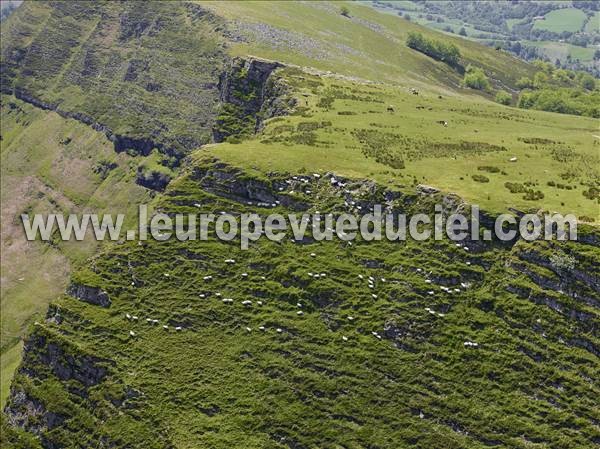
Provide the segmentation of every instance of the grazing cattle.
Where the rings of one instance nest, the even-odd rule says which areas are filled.
[[[387,112],[393,112],[391,113],[395,112],[394,107],[391,105],[390,104],[387,108]]]

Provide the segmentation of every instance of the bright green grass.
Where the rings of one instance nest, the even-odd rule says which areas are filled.
[[[281,118],[270,121],[263,134],[242,144],[222,144],[211,146],[210,153],[227,162],[247,168],[256,167],[265,172],[326,172],[335,167],[336,173],[354,178],[371,178],[383,183],[412,189],[415,182],[432,185],[448,192],[455,192],[469,202],[480,204],[482,208],[497,212],[513,207],[525,210],[541,208],[598,219],[598,204],[582,195],[583,183],[598,182],[598,139],[593,137],[597,129],[597,123],[591,119],[540,112],[520,110],[482,101],[475,97],[439,96],[430,92],[423,92],[418,96],[410,94],[406,89],[359,84],[322,77],[316,80],[323,84],[316,89],[303,88],[299,97],[300,106],[309,108],[305,115]],[[425,147],[411,155],[402,157],[407,168],[398,170],[363,154],[363,146],[351,133],[364,129],[377,133],[390,133],[425,142]],[[443,154],[429,152],[427,147],[437,143],[454,143],[479,142],[505,147],[507,151],[494,151],[478,154],[471,151],[449,150]],[[313,145],[294,143],[298,123],[329,121],[331,125],[317,130],[317,143]],[[505,182],[530,182],[546,196],[540,201],[528,201],[504,187]],[[356,95],[356,99],[335,99],[329,111],[316,105],[330,89],[336,89],[340,96]],[[573,172],[576,176],[568,182],[575,190],[561,190],[547,185],[550,181],[563,182],[560,175]],[[573,155],[566,163],[556,160],[551,154],[558,148],[572,148]],[[534,137],[549,139],[557,143],[548,145],[526,144],[521,139]],[[388,150],[392,154],[403,154],[399,143],[391,143]],[[471,177],[481,173],[489,178],[489,183],[477,183]],[[488,173],[477,169],[481,166],[492,166],[499,169],[501,173]],[[437,121],[447,121],[449,126],[445,127]],[[393,113],[387,111],[388,106],[395,108]],[[517,162],[509,162],[511,157],[517,157]],[[355,115],[339,115],[349,111]]]
[[[563,9],[554,10],[544,16],[546,20],[539,20],[535,22],[534,29],[541,29],[559,33],[565,31],[576,32],[581,30],[586,20],[586,16],[584,12],[579,9],[571,8],[565,8]]]

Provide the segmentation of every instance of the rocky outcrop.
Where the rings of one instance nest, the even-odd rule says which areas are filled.
[[[66,293],[80,300],[85,302],[103,307],[108,307],[112,304],[107,293],[99,288],[76,283],[70,283]]]
[[[221,74],[218,87],[221,105],[221,112],[217,119],[213,132],[213,138],[215,142],[221,142],[230,135],[240,137],[258,132],[261,128],[263,121],[269,118],[285,114],[294,107],[295,101],[286,95],[288,90],[283,80],[273,76],[275,70],[284,66],[277,62],[253,58],[245,59],[238,58],[233,60],[229,69]]]
[[[42,402],[32,397],[22,390],[11,390],[10,402],[4,410],[8,423],[12,427],[16,427],[24,429],[38,436],[45,431],[50,430],[62,424],[67,417],[47,410]]]
[[[245,203],[254,201],[270,205],[276,204],[280,204],[291,209],[300,211],[307,210],[309,206],[305,203],[294,199],[287,195],[280,194],[276,193],[276,187],[270,183],[256,179],[246,178],[238,171],[222,164],[216,164],[209,168],[195,167],[192,173],[192,178],[198,181],[205,191],[230,199],[240,202]]]
[[[121,152],[130,150],[139,155],[146,156],[155,148],[169,154],[173,153],[159,143],[149,138],[138,138],[116,134],[106,126],[96,121],[87,114],[62,110],[58,105],[46,102],[34,97],[25,91],[16,88],[14,92],[15,97],[36,107],[46,110],[54,111],[64,118],[68,118],[76,120],[91,127],[96,131],[104,133],[108,139],[112,142],[116,152]]]
[[[61,413],[56,411],[56,405],[52,405],[47,398],[37,397],[35,385],[45,382],[48,378],[53,376],[65,384],[68,392],[79,399],[88,397],[88,389],[100,383],[107,377],[110,368],[114,362],[79,352],[77,348],[63,341],[60,336],[52,333],[39,324],[32,335],[26,340],[23,351],[23,361],[18,375],[29,380],[25,382],[13,382],[10,395],[4,411],[9,426],[22,429],[40,437],[42,447],[49,448],[61,447],[46,438],[47,432],[62,425],[68,417]]]
[[[150,171],[146,172],[140,167],[137,172],[136,177],[136,183],[146,188],[157,191],[163,191],[171,180],[171,177],[167,174],[156,171]]]

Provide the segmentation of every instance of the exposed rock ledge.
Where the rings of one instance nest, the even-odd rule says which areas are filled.
[[[85,302],[107,308],[112,304],[107,293],[99,288],[76,283],[71,283],[67,289],[67,294]]]
[[[59,108],[57,104],[48,103],[34,97],[25,91],[15,88],[14,93],[15,97],[25,102],[42,109],[54,111],[63,117],[76,120],[91,127],[98,132],[103,132],[106,136],[113,144],[116,152],[122,152],[129,149],[133,150],[138,154],[145,156],[149,155],[154,148],[156,148],[165,153],[169,154],[173,153],[163,145],[148,138],[137,138],[116,134],[107,126],[97,122],[87,114],[76,112],[65,111]]]

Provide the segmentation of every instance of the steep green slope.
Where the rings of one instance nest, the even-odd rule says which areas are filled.
[[[50,107],[77,114],[78,118],[108,128],[114,135],[117,150],[133,149],[147,154],[154,146],[174,156],[210,140],[218,97],[217,82],[225,63],[221,20],[192,4],[165,2],[101,2],[26,2],[2,25],[2,90],[25,98],[32,97],[45,103]]]
[[[1,355],[2,359],[2,386],[1,403],[5,402],[11,377],[21,349],[20,340],[30,322],[44,313],[48,302],[64,291],[68,278],[70,264],[79,265],[97,250],[98,244],[89,239],[79,243],[57,242],[46,244],[26,241],[19,217],[21,213],[44,213],[119,212],[128,214],[131,223],[135,220],[136,204],[150,198],[145,189],[135,184],[136,168],[142,159],[115,153],[111,143],[103,134],[74,120],[66,120],[54,112],[42,111],[12,97],[3,96],[1,109],[2,137],[1,167],[2,237]]]
[[[23,366],[16,377],[6,413],[8,422],[40,436],[43,447],[88,447],[100,443],[111,447],[150,448],[421,447],[425,448],[530,447],[592,448],[597,441],[598,335],[598,233],[582,230],[590,242],[552,245],[518,243],[514,248],[477,244],[468,251],[449,242],[330,242],[297,244],[285,239],[280,244],[261,241],[240,252],[237,242],[128,242],[93,260],[89,269],[76,275],[72,282],[93,283],[108,292],[112,304],[107,309],[66,296],[52,304],[46,320],[35,326],[27,342]],[[295,197],[290,191],[311,190],[315,195],[301,194],[311,210],[344,210],[344,190],[332,188],[328,177],[304,177],[306,184],[283,173],[271,173],[268,181],[203,158],[186,176],[174,182],[156,206],[168,213],[197,211],[198,202],[204,211],[255,211],[258,200]],[[346,190],[366,209],[384,196],[385,187],[347,180]],[[400,196],[393,207],[403,210],[428,210],[436,197]],[[549,255],[567,253],[577,260],[571,272],[553,266]],[[17,442],[21,431],[14,427],[6,428],[8,441]],[[263,211],[287,212],[282,206]],[[224,199],[235,191],[236,200]],[[291,182],[282,192],[278,186]]]
[[[598,444],[599,345],[600,239],[597,229],[580,226],[581,242],[456,245],[451,242],[307,242],[258,243],[243,253],[236,242],[123,242],[108,246],[71,276],[73,286],[106,289],[112,304],[105,308],[58,293],[67,281],[66,270],[42,276],[67,258],[78,264],[97,247],[65,244],[48,249],[36,245],[23,282],[17,269],[6,277],[15,287],[7,296],[31,305],[31,311],[3,297],[3,333],[6,302],[13,334],[3,336],[3,376],[17,364],[17,336],[50,296],[58,298],[30,330],[2,421],[2,447],[228,448],[389,447],[535,447],[586,448]],[[459,73],[403,45],[406,32],[420,27],[351,3],[350,18],[339,15],[339,3],[245,2],[169,3],[28,3],[2,31],[2,70],[14,93],[43,107],[57,108],[62,116],[10,99],[16,106],[2,109],[3,214],[5,191],[31,172],[45,187],[18,193],[33,210],[117,210],[120,205],[131,208],[151,196],[133,182],[141,164],[150,170],[177,169],[181,154],[215,134],[229,142],[200,148],[183,166],[183,172],[151,206],[169,213],[207,211],[344,211],[352,200],[365,210],[386,199],[396,211],[429,211],[436,200],[453,210],[475,201],[492,214],[511,208],[573,212],[588,222],[597,219],[598,156],[597,123],[589,119],[507,108],[462,91]],[[528,66],[497,52],[460,41],[461,52],[505,86],[532,72]],[[232,55],[252,54],[310,67],[305,72],[288,67],[269,77],[272,63],[229,62],[222,43],[227,40]],[[269,119],[259,136],[249,136],[268,116],[294,106],[293,116]],[[414,193],[417,184],[428,183],[443,191],[433,196]],[[328,172],[347,182],[347,193],[332,185]],[[156,145],[164,154],[139,157]],[[265,92],[285,95],[263,104]],[[48,56],[48,73],[36,64]],[[264,210],[265,197],[270,204],[289,204]],[[8,208],[10,223],[20,207]]]

